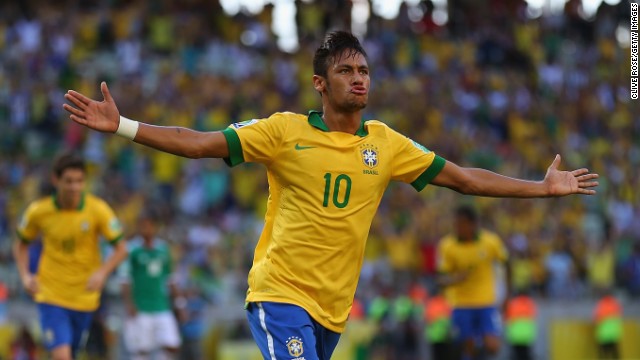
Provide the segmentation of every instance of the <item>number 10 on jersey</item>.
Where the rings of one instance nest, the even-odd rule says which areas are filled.
[[[328,207],[330,198],[331,198],[333,205],[338,208],[343,208],[348,205],[352,182],[350,176],[343,174],[338,174],[332,182],[332,174],[327,172],[324,176],[325,182],[325,186],[323,202],[323,207]],[[344,193],[343,198],[339,199],[341,185],[346,187]]]

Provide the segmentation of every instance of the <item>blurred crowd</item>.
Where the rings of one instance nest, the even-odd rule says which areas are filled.
[[[387,20],[372,13],[363,39],[372,72],[372,91],[365,118],[379,119],[451,161],[524,178],[542,179],[555,154],[562,154],[562,168],[587,167],[601,176],[597,196],[526,200],[467,198],[449,190],[429,187],[417,195],[411,187],[396,183],[388,189],[370,234],[358,295],[365,303],[383,292],[403,293],[418,282],[428,288],[436,267],[436,242],[451,230],[453,206],[471,202],[480,212],[482,225],[499,233],[511,251],[512,286],[548,298],[575,299],[616,288],[630,296],[640,296],[640,159],[640,106],[629,98],[629,45],[618,41],[629,21],[628,3],[611,6],[603,2],[593,19],[583,20],[579,1],[569,0],[561,13],[530,19],[524,1],[499,0],[472,2],[450,0],[449,23],[438,25],[433,19],[434,4],[424,0],[415,9],[403,4],[397,19]],[[99,82],[106,79],[122,115],[153,124],[185,126],[201,130],[219,130],[234,122],[265,117],[277,111],[305,112],[319,107],[319,97],[311,85],[313,53],[327,30],[350,28],[350,1],[297,2],[298,50],[289,54],[278,49],[271,27],[273,6],[268,4],[260,14],[226,15],[216,0],[106,1],[57,1],[0,2],[0,211],[0,279],[7,284],[10,296],[22,296],[10,251],[15,225],[28,202],[49,191],[49,166],[54,155],[69,149],[82,153],[90,164],[90,189],[110,202],[130,233],[135,232],[137,215],[148,206],[163,213],[163,236],[172,243],[180,286],[212,305],[241,305],[246,287],[246,277],[262,223],[268,189],[264,167],[245,164],[230,171],[221,160],[187,160],[148,149],[118,137],[88,131],[70,121],[62,109],[63,95],[70,88],[100,99]]]

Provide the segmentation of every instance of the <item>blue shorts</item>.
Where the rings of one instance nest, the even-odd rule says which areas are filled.
[[[42,332],[42,336],[45,348],[50,351],[59,346],[66,345],[70,345],[73,354],[79,347],[83,338],[88,331],[91,323],[93,312],[77,311],[54,305],[42,303],[38,303]]]
[[[340,338],[340,334],[329,330],[325,328],[314,320],[310,316],[303,308],[291,304],[267,302],[248,303],[247,315],[251,331],[264,359],[272,360],[279,359],[329,360]]]
[[[457,308],[452,311],[452,321],[455,338],[460,341],[471,338],[475,340],[480,340],[487,335],[492,336],[499,336],[501,333],[501,317],[496,307],[487,307],[483,308]]]

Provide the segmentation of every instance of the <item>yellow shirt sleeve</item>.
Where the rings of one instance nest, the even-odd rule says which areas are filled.
[[[102,201],[101,200],[99,206],[96,207],[98,223],[98,229],[100,234],[109,242],[113,244],[120,240],[123,235],[123,229],[121,224],[119,220],[116,216],[114,212],[109,205]]]
[[[225,159],[228,165],[234,166],[244,162],[253,162],[269,164],[274,157],[281,145],[287,127],[286,116],[282,113],[277,113],[265,119],[255,119],[233,124],[223,131],[223,133],[228,143],[229,151],[229,157]]]
[[[392,139],[391,143],[394,144],[394,159],[391,177],[394,180],[410,183],[417,191],[420,191],[435,178],[445,165],[445,160],[420,144],[389,128],[389,135]]]
[[[443,238],[440,242],[438,248],[437,261],[437,265],[438,271],[445,273],[452,272],[454,269],[454,263],[451,254],[450,250],[450,246],[447,246],[448,242],[447,238]]]
[[[497,261],[506,262],[508,259],[508,251],[498,235],[494,233],[489,232],[487,238],[491,250],[493,254],[493,258]]]
[[[37,209],[38,209],[37,203],[32,203],[25,211],[20,221],[16,230],[17,234],[21,241],[29,242],[33,241],[40,233],[40,229],[38,223],[38,213]]]

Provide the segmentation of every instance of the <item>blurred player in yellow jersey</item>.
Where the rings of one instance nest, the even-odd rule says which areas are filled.
[[[255,250],[253,265],[248,278],[247,315],[254,338],[265,359],[329,359],[345,326],[352,304],[363,259],[365,244],[373,217],[389,182],[393,180],[409,183],[419,192],[429,183],[450,188],[463,193],[488,196],[537,197],[595,193],[597,174],[590,174],[586,168],[569,172],[558,170],[560,157],[555,158],[543,181],[528,181],[502,176],[486,170],[459,167],[390,128],[381,121],[362,119],[370,88],[370,72],[365,51],[357,38],[348,32],[338,31],[329,34],[314,55],[312,84],[322,100],[322,111],[311,111],[306,114],[276,113],[267,118],[237,123],[222,131],[200,132],[181,127],[155,126],[122,117],[105,83],[100,84],[105,101],[93,100],[75,91],[69,91],[64,97],[71,103],[62,105],[73,121],[99,131],[118,134],[155,149],[191,158],[223,158],[231,166],[246,162],[258,162],[266,167],[270,193],[265,218],[265,226]]]
[[[463,353],[461,360],[475,359],[479,349],[491,355],[496,354],[499,349],[502,324],[498,305],[497,287],[501,285],[496,266],[505,264],[508,256],[507,251],[498,235],[479,227],[476,212],[470,206],[461,206],[455,212],[455,232],[442,238],[438,246],[438,267],[442,275],[441,282],[448,287],[446,291],[447,299],[453,308],[452,317],[453,330],[455,339],[463,345],[457,349]]]
[[[120,223],[109,206],[101,199],[84,191],[86,170],[84,161],[73,155],[63,155],[54,163],[52,180],[56,191],[53,195],[37,200],[28,206],[17,228],[18,241],[14,244],[14,255],[23,286],[33,296],[38,305],[44,343],[53,360],[71,360],[91,322],[91,316],[98,307],[101,290],[110,273],[126,258],[127,251],[124,242],[120,242],[122,231]],[[44,243],[37,274],[31,274],[28,269],[28,243],[40,237]],[[115,246],[112,253],[103,263],[99,244],[100,236]]]

